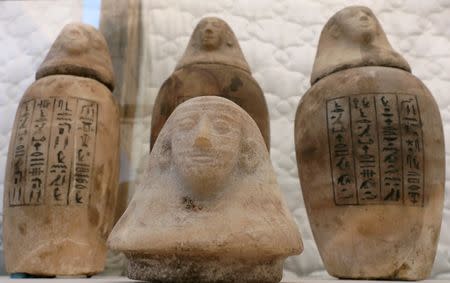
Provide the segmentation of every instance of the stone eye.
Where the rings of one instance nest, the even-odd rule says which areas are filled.
[[[183,130],[187,130],[192,129],[195,125],[195,120],[191,118],[186,118],[182,120],[181,120],[178,125],[179,129]]]
[[[214,121],[213,125],[215,130],[220,134],[225,134],[229,132],[231,130],[229,125],[226,121],[222,120],[219,119],[219,120]]]

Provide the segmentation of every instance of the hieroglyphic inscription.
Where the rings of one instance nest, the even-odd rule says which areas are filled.
[[[75,114],[77,105],[77,99],[73,98],[56,98],[54,102],[54,117],[51,132],[50,145],[47,188],[51,196],[50,199],[51,203],[55,205],[66,205],[68,202],[68,198],[71,182],[71,178],[74,141],[74,121],[76,118]]]
[[[95,153],[96,130],[98,117],[98,104],[88,100],[69,97],[60,98],[53,97],[49,98],[30,99],[20,104],[16,124],[16,132],[13,145],[11,184],[9,195],[9,206],[30,205],[41,205],[45,203],[57,205],[87,204],[89,197],[90,179]]]
[[[378,149],[378,143],[376,123],[376,111],[374,98],[370,96],[359,96],[351,99],[351,117],[354,159],[355,164],[356,186],[358,193],[358,204],[378,203],[380,199],[379,170]]]
[[[331,154],[330,159],[333,168],[332,175],[334,187],[334,196],[337,203],[342,204],[356,204],[357,200],[357,196],[355,184],[354,171],[354,162],[352,148],[352,140],[351,136],[349,103],[348,99],[343,98],[328,101],[327,105],[328,127],[328,134],[330,150]]]
[[[380,146],[380,175],[382,184],[381,185],[381,197],[383,201],[394,203],[401,201],[403,197],[403,192],[401,183],[402,177],[401,137],[399,125],[398,106],[398,101],[397,96],[388,94],[384,95],[376,96],[376,105],[378,112],[378,130]]]
[[[29,134],[33,111],[35,104],[35,100],[22,103],[17,112],[16,130],[14,139],[15,141],[12,145],[13,148],[11,168],[12,168],[12,184],[9,194],[9,199],[10,205],[19,205],[24,204],[24,199],[26,180],[27,168],[27,158],[29,139],[30,134]]]
[[[331,99],[327,101],[327,123],[331,169],[335,203],[339,205],[392,204],[402,204],[416,206],[424,206],[424,167],[423,138],[419,107],[416,96],[404,94],[377,94],[375,95],[363,95]]]
[[[43,194],[46,181],[45,176],[45,171],[47,163],[48,151],[48,140],[50,128],[48,125],[51,120],[51,99],[47,99],[36,99],[30,128],[31,142],[28,149],[27,164],[27,178],[23,203],[30,204],[43,204],[44,196]]]
[[[79,101],[77,109],[76,136],[75,154],[74,187],[71,191],[69,198],[69,204],[83,204],[88,201],[89,193],[89,186],[91,175],[92,165],[94,160],[95,140],[96,134],[98,105],[96,103],[84,100],[85,101]]]
[[[423,176],[424,165],[423,144],[423,139],[419,107],[418,105],[417,98],[413,96],[408,96],[406,97],[399,97],[401,130],[403,155],[403,170],[404,202],[410,205],[424,205]]]

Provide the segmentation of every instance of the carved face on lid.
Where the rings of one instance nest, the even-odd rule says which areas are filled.
[[[226,28],[221,21],[216,18],[207,18],[199,23],[199,29],[201,40],[202,47],[207,50],[215,49],[219,48],[222,43],[222,34]]]
[[[214,196],[232,181],[236,174],[249,174],[261,160],[266,159],[265,155],[256,156],[255,151],[265,151],[265,146],[263,142],[254,142],[255,135],[259,136],[258,141],[263,140],[253,119],[238,106],[226,99],[214,96],[203,96],[188,100],[177,107],[165,125],[155,144],[156,155],[160,159],[159,163],[162,168],[171,168],[169,171],[180,179],[180,184],[188,188],[196,199],[202,199]]]
[[[372,41],[376,35],[378,37],[378,23],[373,14],[371,10],[366,7],[360,7],[352,9],[348,8],[343,10],[336,15],[336,21],[341,31],[347,38],[363,43],[368,43]]]
[[[331,17],[324,27],[321,34],[311,77],[311,84],[315,83],[320,79],[332,73],[349,68],[368,66],[378,66],[399,68],[404,70],[410,72],[410,68],[405,59],[392,48],[380,24],[373,13],[369,8],[362,6],[350,6],[339,11]]]
[[[52,75],[69,75],[92,78],[102,83],[112,91],[114,87],[114,77],[112,63],[107,44],[102,34],[92,26],[81,23],[71,23],[64,27],[53,44],[46,57],[36,73],[36,79]]]
[[[188,109],[184,109],[177,114],[174,130],[172,134],[172,146],[174,162],[177,170],[182,177],[190,186],[195,191],[201,194],[203,189],[212,190],[219,184],[225,184],[227,177],[231,174],[237,163],[241,137],[241,129],[239,123],[239,116],[233,115],[232,111],[226,112],[213,106],[209,109],[204,109],[204,107],[199,106]]]
[[[187,47],[182,57],[176,66],[176,70],[194,64],[200,64],[204,63],[209,64],[221,64],[236,67],[250,73],[250,69],[243,55],[236,37],[228,24],[221,19],[214,17],[206,17],[200,21],[194,30]]]
[[[59,38],[60,44],[60,48],[66,50],[70,54],[80,54],[87,51],[89,47],[89,38],[88,36],[81,26],[72,24],[68,24],[63,30]]]

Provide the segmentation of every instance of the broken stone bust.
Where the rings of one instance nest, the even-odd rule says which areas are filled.
[[[156,141],[148,160],[146,171],[129,206],[110,234],[108,242],[112,249],[122,251],[129,259],[128,276],[133,279],[160,282],[280,282],[282,275],[282,266],[286,257],[300,253],[302,249],[301,237],[281,195],[265,144],[257,125],[245,111],[234,103],[221,97],[210,96],[191,99],[179,105],[168,119]]]
[[[37,71],[36,80],[26,91],[19,104],[10,141],[5,179],[3,214],[3,233],[6,270],[10,273],[24,273],[36,276],[78,275],[92,275],[103,270],[107,248],[106,239],[112,227],[117,195],[119,156],[119,112],[111,93],[113,86],[112,64],[104,38],[95,28],[81,23],[74,23],[65,26],[52,46],[46,58]]]
[[[326,24],[321,34],[311,79],[312,86],[300,101],[295,118],[295,137],[297,161],[302,190],[312,230],[321,256],[327,270],[331,275],[341,278],[366,279],[415,280],[425,279],[431,272],[439,236],[443,208],[445,160],[443,130],[438,107],[431,94],[422,82],[411,74],[409,66],[405,59],[392,49],[378,21],[370,9],[359,6],[352,6],[337,12]]]
[[[156,99],[152,115],[152,120],[150,144],[152,148],[155,141],[166,121],[177,105],[191,98],[201,96],[221,96],[234,102],[244,109],[254,119],[262,134],[268,150],[270,147],[270,130],[268,108],[262,90],[252,76],[249,66],[245,59],[235,35],[227,23],[218,18],[210,17],[201,20],[195,29],[183,56],[178,63],[174,72],[163,84]]]

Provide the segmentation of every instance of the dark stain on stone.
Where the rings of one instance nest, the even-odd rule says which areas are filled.
[[[49,225],[51,223],[51,219],[50,216],[47,215],[44,219],[44,224]]]
[[[233,77],[230,84],[229,89],[233,92],[237,91],[239,88],[243,86],[243,83],[241,79],[237,76],[236,76],[234,77]]]
[[[228,86],[224,87],[222,90],[221,96],[232,100],[234,100],[229,97],[231,96],[230,93],[232,92],[236,92],[244,85],[242,81],[238,76],[234,76],[231,80]]]
[[[318,149],[316,144],[310,144],[302,150],[302,155],[303,155],[305,159],[314,159],[317,153]]]
[[[89,209],[88,218],[90,223],[95,226],[99,223],[99,218],[100,218],[98,210],[93,206],[90,206]]]
[[[189,197],[183,197],[183,204],[185,208],[186,209],[192,211],[201,211],[203,208],[203,206],[197,204],[194,200]]]
[[[400,273],[403,273],[410,269],[409,265],[405,263],[403,263],[400,267],[393,271],[390,275],[385,278],[391,280],[396,280],[400,279],[399,276]]]
[[[19,231],[22,236],[25,236],[27,232],[26,231],[26,224],[22,223],[20,225],[19,223],[18,229],[19,227]]]

